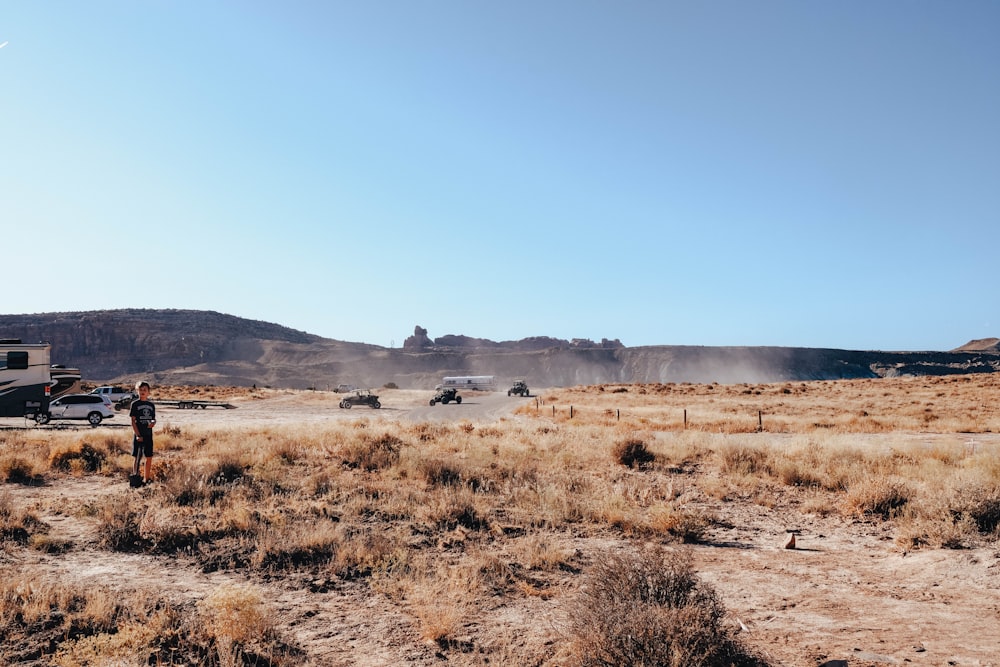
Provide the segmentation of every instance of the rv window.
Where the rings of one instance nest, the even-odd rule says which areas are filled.
[[[24,351],[11,351],[7,353],[5,366],[10,369],[28,369],[28,353]]]

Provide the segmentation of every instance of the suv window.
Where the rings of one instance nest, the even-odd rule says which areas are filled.
[[[103,403],[103,399],[99,396],[83,395],[70,395],[60,399],[61,404],[69,405],[95,403]]]

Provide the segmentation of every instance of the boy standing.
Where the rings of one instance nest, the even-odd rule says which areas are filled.
[[[133,450],[134,462],[131,479],[137,482],[140,469],[140,462],[145,459],[144,469],[141,484],[145,484],[151,481],[151,473],[153,450],[153,435],[152,430],[155,425],[155,405],[149,400],[150,386],[146,381],[136,382],[136,388],[139,398],[131,403],[130,412],[131,423],[134,435],[133,444]]]

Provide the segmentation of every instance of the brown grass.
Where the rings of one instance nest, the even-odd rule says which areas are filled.
[[[520,409],[518,418],[490,424],[336,422],[320,427],[276,427],[224,430],[171,427],[159,437],[155,485],[128,493],[112,493],[65,512],[95,522],[101,550],[183,557],[205,572],[224,571],[247,582],[205,599],[194,611],[151,596],[132,603],[106,591],[42,584],[23,573],[0,589],[0,634],[11,637],[43,632],[60,665],[89,664],[123,655],[181,653],[187,661],[235,665],[253,655],[295,655],[294,642],[280,636],[273,614],[253,582],[274,580],[334,582],[369,587],[403,608],[421,637],[467,660],[496,638],[470,635],[468,628],[490,610],[495,598],[549,600],[576,619],[570,639],[503,649],[511,664],[540,664],[571,654],[579,665],[644,664],[683,665],[764,664],[735,640],[718,594],[698,579],[680,544],[708,541],[736,507],[785,508],[879,525],[904,549],[967,548],[1000,540],[1000,465],[995,454],[969,445],[967,431],[1000,432],[1000,377],[965,377],[750,385],[609,385],[552,391]],[[122,475],[131,463],[123,438],[56,432],[1,435],[0,476],[7,484],[54,484],[72,476]],[[46,525],[0,493],[0,530],[8,549],[76,548],[72,545],[45,547]],[[624,545],[620,552],[582,554],[564,546],[568,536],[601,538]],[[932,432],[956,435],[930,446],[895,433]],[[633,548],[649,540],[656,548]]]

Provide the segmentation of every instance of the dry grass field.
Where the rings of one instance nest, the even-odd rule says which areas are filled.
[[[0,665],[520,665],[581,667],[595,665],[1000,665],[1000,375],[974,375],[750,385],[608,385],[547,390],[530,398],[472,395],[461,405],[427,407],[428,392],[384,390],[381,410],[337,408],[341,396],[325,392],[159,387],[152,397],[228,400],[237,410],[159,410],[153,484],[129,489],[130,435],[124,414],[99,428],[26,427],[21,419],[0,423]]]

